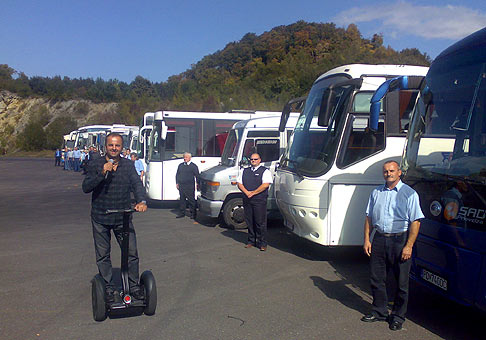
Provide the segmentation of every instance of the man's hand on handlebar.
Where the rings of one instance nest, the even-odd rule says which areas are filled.
[[[145,212],[147,210],[147,206],[146,203],[142,202],[141,202],[137,204],[136,204],[134,208],[136,211],[141,212]]]

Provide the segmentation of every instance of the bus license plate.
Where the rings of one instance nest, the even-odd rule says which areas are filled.
[[[422,279],[446,291],[447,291],[447,280],[439,276],[424,269],[422,269],[421,276]]]

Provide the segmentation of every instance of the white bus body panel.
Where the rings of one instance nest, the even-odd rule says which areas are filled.
[[[286,226],[299,236],[326,246],[349,245],[363,245],[363,230],[366,207],[370,193],[376,187],[384,183],[382,172],[383,163],[388,160],[401,161],[397,151],[402,150],[405,142],[405,137],[388,137],[386,141],[386,149],[343,170],[333,165],[330,171],[320,178],[308,178],[302,179],[292,173],[285,171],[280,171],[276,174],[275,185],[277,204],[284,218]]]

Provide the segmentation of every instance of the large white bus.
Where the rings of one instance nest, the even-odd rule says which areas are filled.
[[[134,134],[138,133],[139,127],[137,126],[127,126],[123,124],[113,124],[109,130],[108,133],[118,133],[122,136],[123,140],[123,147],[124,149],[128,149],[131,147],[132,137]]]
[[[76,140],[77,130],[73,130],[75,131],[72,131],[68,134],[63,136],[63,143],[62,147],[63,149],[67,147],[68,148],[74,148],[75,140]]]
[[[248,111],[227,112],[223,113],[193,112],[157,111],[154,115],[153,128],[150,135],[149,148],[145,180],[147,196],[152,200],[177,200],[180,196],[176,188],[175,177],[178,165],[182,162],[183,155],[186,151],[192,154],[192,160],[198,167],[200,172],[217,165],[220,161],[222,152],[228,133],[235,122],[256,117],[272,116],[279,115],[279,112]]]
[[[90,125],[88,126],[84,126],[77,129],[76,136],[74,146],[80,149],[84,149],[85,147],[96,146],[104,143],[104,137],[107,131],[109,131],[112,126],[110,125]]]
[[[370,100],[375,90],[386,80],[401,75],[411,75],[424,76],[429,68],[425,67],[400,65],[371,65],[353,64],[335,68],[321,75],[314,83],[306,100],[303,112],[299,118],[288,147],[276,172],[274,188],[277,204],[284,218],[285,225],[294,233],[309,240],[325,246],[350,245],[361,245],[363,241],[363,229],[364,214],[369,195],[373,188],[383,183],[382,170],[383,162],[391,159],[400,161],[411,112],[414,106],[418,91],[402,91],[391,93],[385,97],[376,131],[368,128],[370,113]]]

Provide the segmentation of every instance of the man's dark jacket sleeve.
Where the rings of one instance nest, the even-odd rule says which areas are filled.
[[[100,185],[105,178],[103,174],[99,170],[96,166],[92,165],[88,166],[88,171],[86,176],[82,184],[82,189],[84,193],[89,193],[93,191],[98,185]]]

